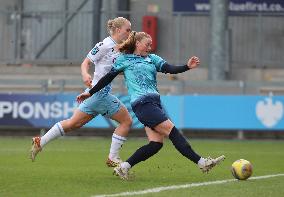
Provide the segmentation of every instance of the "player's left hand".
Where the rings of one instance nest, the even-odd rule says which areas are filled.
[[[200,63],[200,61],[198,57],[194,56],[192,57],[188,60],[188,61],[187,65],[189,69],[192,69],[197,67]]]
[[[82,94],[78,95],[76,99],[78,103],[81,103],[85,100],[91,96],[89,92],[83,92],[85,93],[80,93]]]

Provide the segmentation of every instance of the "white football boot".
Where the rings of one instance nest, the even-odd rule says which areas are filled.
[[[222,156],[220,156],[214,159],[210,157],[206,158],[205,157],[205,161],[203,165],[199,165],[199,167],[203,173],[207,173],[214,167],[219,164],[223,161],[224,161],[225,157],[223,154]]]
[[[120,163],[118,166],[114,168],[113,176],[114,175],[118,176],[123,180],[130,180],[129,171],[129,169],[125,168],[122,167]]]

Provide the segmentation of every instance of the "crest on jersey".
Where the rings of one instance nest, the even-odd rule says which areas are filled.
[[[92,55],[96,55],[94,54],[98,53],[99,49],[97,45],[96,47],[93,48],[91,52]]]

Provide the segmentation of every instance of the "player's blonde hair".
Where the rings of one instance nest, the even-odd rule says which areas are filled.
[[[112,35],[115,33],[116,28],[120,28],[127,22],[129,22],[129,20],[123,17],[118,17],[110,20],[108,20],[107,25],[107,29],[109,34]]]
[[[137,41],[141,41],[144,38],[150,38],[151,40],[151,36],[145,32],[138,32],[132,31],[129,36],[127,40],[126,40],[121,44],[118,46],[118,50],[123,53],[130,54],[134,53],[134,52],[136,48],[136,43]]]

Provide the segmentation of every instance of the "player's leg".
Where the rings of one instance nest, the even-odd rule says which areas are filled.
[[[42,149],[42,147],[52,140],[64,135],[66,133],[73,130],[81,127],[92,119],[97,115],[97,112],[93,111],[93,110],[90,106],[97,101],[96,94],[79,105],[78,109],[75,110],[71,118],[69,119],[64,120],[55,124],[44,136],[40,137],[34,137],[32,140],[32,147],[30,153],[30,157],[32,161],[34,161],[36,156]]]
[[[91,120],[94,116],[83,112],[78,109],[76,109],[73,114],[71,118],[69,119],[64,120],[57,123],[50,129],[47,132],[44,136],[40,137],[36,137],[32,138],[32,147],[30,153],[30,157],[32,161],[34,161],[36,156],[42,149],[46,144],[55,139],[61,136],[65,135],[65,133],[69,132],[75,129],[80,128],[85,124]]]
[[[163,145],[164,135],[160,134],[161,133],[156,132],[148,127],[145,128],[148,138],[149,142],[148,144],[143,146],[136,150],[136,152],[125,161],[115,168],[114,169],[114,174],[118,176],[123,179],[128,179],[128,173],[130,169],[131,168],[135,165],[139,163],[148,159],[154,155],[159,152]]]
[[[119,154],[119,152],[122,146],[126,140],[132,123],[132,119],[125,106],[123,105],[118,101],[120,104],[119,109],[116,113],[111,116],[111,119],[116,121],[117,123],[118,121],[118,125],[114,132],[112,136],[112,141],[111,143],[109,155],[107,160],[106,163],[109,167],[114,167],[118,165],[121,161]]]
[[[200,156],[194,152],[189,144],[176,128],[175,128],[173,124],[168,118],[160,102],[160,98],[156,96],[152,97],[145,98],[144,104],[143,102],[138,103],[133,106],[133,110],[135,113],[140,122],[159,133],[163,135],[169,136],[170,139],[178,151],[183,155],[191,160],[196,163],[200,160]]]
[[[170,120],[167,120],[163,122],[154,127],[155,131],[156,131],[162,134],[169,136],[169,138],[172,142],[175,147],[182,155],[186,157],[192,161],[197,164],[201,157],[196,153],[193,150],[190,145],[180,132],[173,124]]]
[[[43,147],[48,143],[53,140],[59,137],[64,135],[69,132],[76,129],[80,128],[91,120],[94,116],[81,111],[79,110],[81,109],[76,109],[73,114],[71,118],[61,121],[55,124],[45,135],[41,137],[41,144],[40,142],[41,147]]]
[[[149,142],[148,144],[141,147],[130,157],[126,160],[130,165],[132,167],[138,163],[146,160],[155,154],[162,148],[163,144],[164,136],[154,131],[148,127],[145,127],[146,133],[148,137]]]
[[[112,167],[114,167],[118,165],[121,161],[119,154],[121,148],[127,138],[126,138],[128,134],[132,123],[132,119],[126,108],[120,100],[115,96],[111,94],[108,94],[103,96],[100,107],[100,111],[99,112],[103,115],[116,121],[118,124],[112,136],[112,140],[110,148],[109,155],[106,162],[107,166]]]
[[[204,158],[200,156],[194,151],[189,143],[186,139],[170,120],[167,120],[154,127],[155,131],[156,131],[162,134],[169,136],[169,138],[172,142],[175,147],[181,154],[189,159],[195,163],[198,164],[199,168],[204,172],[207,172],[215,166],[225,159],[225,156],[221,156],[214,159],[210,158],[211,157],[205,158]]]
[[[144,101],[138,102],[132,106],[133,111],[141,123],[144,124],[147,135],[149,140],[149,144],[143,146],[138,149],[131,157],[116,168],[115,167],[116,174],[120,175],[119,172],[120,167],[123,169],[128,169],[133,166],[142,161],[144,161],[155,154],[162,148],[163,144],[164,135],[153,130],[151,128],[152,125],[156,125],[163,121],[167,119],[167,118],[163,119],[165,118],[160,119],[160,114],[164,112],[161,111],[156,109],[160,107],[156,104],[159,102],[152,103],[153,99],[158,99],[159,101],[159,97],[155,98],[149,97],[149,101],[148,98],[147,96]]]

